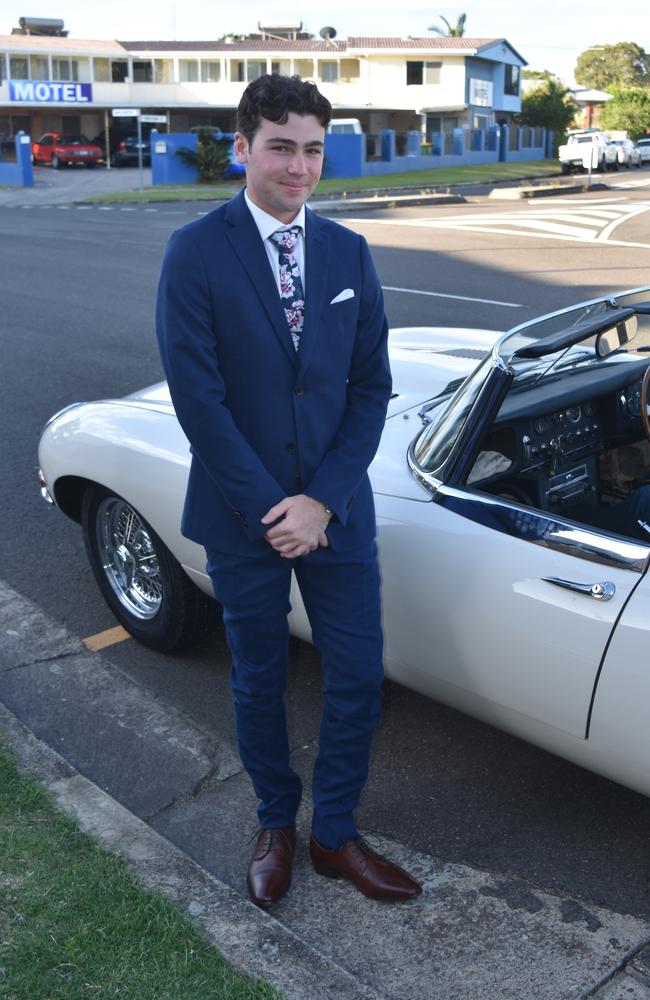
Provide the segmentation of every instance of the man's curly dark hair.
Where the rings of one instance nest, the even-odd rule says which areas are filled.
[[[265,74],[250,83],[244,91],[237,110],[237,130],[244,135],[250,146],[262,118],[278,124],[286,124],[290,113],[315,116],[325,130],[331,121],[332,109],[330,102],[320,93],[315,84],[304,81],[297,75],[291,77],[278,74]]]

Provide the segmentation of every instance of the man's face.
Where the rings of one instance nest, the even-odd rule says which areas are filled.
[[[248,195],[257,206],[283,223],[292,221],[315,187],[320,177],[323,161],[324,129],[315,116],[290,113],[287,121],[283,126],[262,118],[251,144],[242,133],[236,133],[234,147],[237,161],[246,164],[246,178]]]

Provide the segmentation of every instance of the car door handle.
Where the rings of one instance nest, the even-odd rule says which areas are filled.
[[[610,601],[615,594],[616,590],[615,584],[610,581],[596,582],[591,584],[587,583],[581,583],[556,577],[545,577],[544,581],[569,590],[589,596],[596,600],[603,601]]]

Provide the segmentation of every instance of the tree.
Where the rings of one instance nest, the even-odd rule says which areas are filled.
[[[612,99],[603,106],[600,115],[600,123],[603,128],[610,129],[625,130],[633,140],[645,135],[650,128],[650,87],[638,87],[636,88],[612,88]]]
[[[621,42],[616,44],[595,46],[582,53],[578,58],[575,69],[575,79],[580,85],[608,92],[612,87],[650,87],[650,57],[641,46],[633,42]]]
[[[436,26],[429,27],[428,30],[446,37],[463,37],[465,33],[465,28],[466,14],[464,13],[459,15],[455,26],[452,25],[444,16],[440,15],[440,20],[442,20],[446,26],[446,30],[443,29]]]
[[[231,164],[231,158],[230,151],[231,141],[227,139],[221,139],[216,136],[214,129],[206,127],[198,130],[197,135],[197,146],[196,150],[186,147],[181,147],[175,153],[186,165],[196,167],[199,174],[199,183],[212,183],[223,178]]]
[[[571,125],[579,109],[570,98],[568,89],[555,77],[549,76],[544,83],[523,95],[521,112],[515,116],[515,124],[533,127],[544,127],[554,132],[554,139],[555,151],[564,140],[566,131]]]

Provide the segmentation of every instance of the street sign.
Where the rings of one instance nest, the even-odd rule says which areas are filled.
[[[167,120],[167,115],[147,114],[141,114],[140,118],[141,122],[146,123],[161,123],[166,124]]]
[[[112,109],[112,117],[136,117],[140,116],[140,109],[121,109]]]

